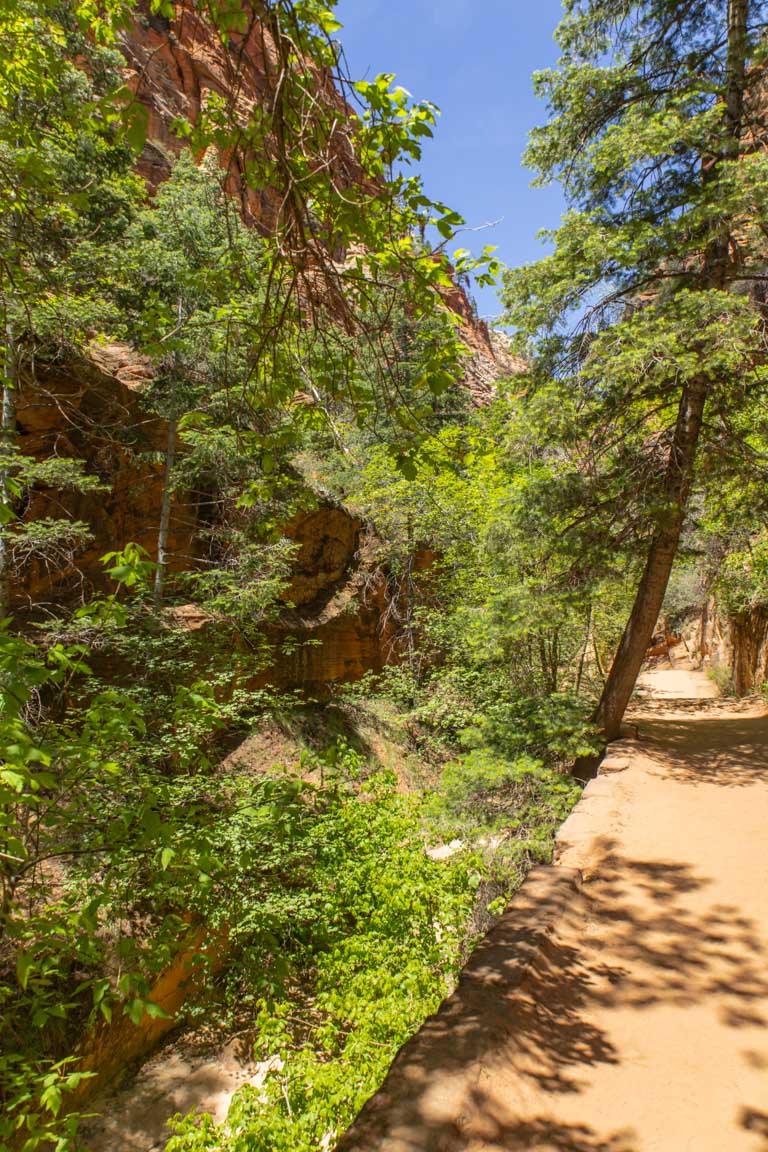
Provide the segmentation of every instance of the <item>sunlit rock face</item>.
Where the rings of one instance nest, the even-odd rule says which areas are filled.
[[[270,98],[276,73],[274,44],[267,29],[253,12],[245,34],[231,33],[231,43],[225,48],[211,27],[187,0],[175,5],[175,17],[170,21],[146,10],[135,17],[122,39],[122,50],[126,60],[126,84],[148,112],[147,141],[137,167],[152,192],[170,173],[172,160],[185,146],[172,127],[180,117],[194,124],[212,94],[223,100],[236,118],[246,122],[253,106],[262,106]],[[463,366],[466,385],[475,404],[489,403],[497,380],[522,372],[525,362],[510,355],[505,339],[479,319],[463,285],[455,283],[453,289],[442,292],[446,305],[461,318],[461,334],[468,351]],[[236,147],[220,151],[219,159],[226,172],[226,188],[237,201],[245,220],[267,230],[274,222],[279,197],[270,188],[257,188],[248,177],[248,152]],[[338,175],[342,183],[352,184],[359,175],[353,157],[345,152],[346,133],[339,133]],[[318,84],[324,84],[345,118],[354,114],[318,71]]]
[[[91,590],[110,586],[100,557],[133,541],[142,545],[152,559],[156,554],[159,510],[162,496],[168,424],[143,410],[142,393],[152,375],[147,361],[124,344],[94,346],[90,358],[72,358],[49,364],[38,362],[35,375],[25,377],[18,395],[17,424],[19,452],[40,461],[55,456],[83,461],[86,472],[102,481],[104,491],[81,493],[37,486],[29,495],[23,516],[31,520],[70,518],[87,524],[92,536],[86,547],[70,557],[34,558],[22,568],[13,588],[15,611],[36,607],[43,611],[74,603]],[[397,626],[389,608],[398,591],[381,560],[381,542],[347,508],[321,499],[295,516],[283,530],[296,545],[290,582],[283,594],[279,618],[266,629],[271,651],[270,663],[257,682],[325,699],[335,684],[353,681],[399,657]],[[177,572],[194,566],[199,523],[196,500],[181,492],[174,499],[168,545],[169,569]],[[191,604],[173,609],[173,621],[188,629],[215,628],[217,622]],[[427,570],[431,559],[425,552],[416,558],[416,569]]]
[[[69,519],[86,523],[92,536],[86,547],[70,557],[59,551],[45,557],[32,555],[19,572],[13,588],[16,609],[35,604],[54,609],[58,603],[75,601],[87,589],[107,587],[108,581],[100,557],[133,541],[145,547],[151,556],[156,552],[158,517],[162,497],[167,423],[148,414],[142,404],[141,393],[152,373],[146,360],[124,344],[95,347],[89,357],[70,357],[52,362],[36,361],[34,375],[23,375],[17,398],[17,441],[20,453],[40,461],[54,457],[83,461],[84,471],[102,482],[103,491],[79,492],[36,486],[28,495],[22,513],[26,521]],[[194,512],[175,501],[168,548],[176,559],[170,566],[179,571],[188,561],[196,525]]]
[[[94,343],[84,355],[36,365],[34,375],[24,378],[18,398],[18,430],[20,451],[39,460],[57,456],[77,459],[105,484],[103,492],[81,493],[35,488],[23,513],[26,519],[71,517],[88,525],[92,540],[75,555],[29,559],[13,588],[16,611],[41,603],[52,608],[109,584],[100,557],[133,541],[155,557],[168,425],[146,411],[141,396],[153,377],[150,362],[125,343]],[[275,657],[269,679],[280,686],[326,696],[334,683],[356,679],[398,657],[397,627],[390,603],[397,592],[364,526],[343,508],[322,503],[294,519],[284,531],[298,546],[279,624],[272,628]],[[126,83],[147,111],[147,143],[137,165],[151,195],[170,173],[173,159],[185,147],[173,128],[179,117],[195,122],[212,94],[223,100],[242,120],[268,99],[275,70],[274,43],[254,12],[243,35],[233,34],[226,47],[189,0],[181,0],[171,21],[141,8],[121,38]],[[489,403],[499,378],[519,372],[524,365],[509,354],[505,340],[478,319],[463,285],[442,291],[446,305],[460,317],[467,354],[464,362],[465,384],[475,405]],[[247,177],[248,156],[235,148],[220,153],[229,193],[236,199],[245,220],[265,231],[273,224],[277,198],[269,188],[256,189]],[[180,494],[174,498],[168,546],[170,571],[195,565],[199,513],[193,499]],[[354,159],[340,154],[346,179],[354,179]],[[345,115],[352,115],[336,92],[332,94]],[[416,567],[428,568],[428,557],[419,556]]]
[[[247,36],[234,38],[230,51],[226,51],[209,24],[188,3],[176,4],[174,20],[168,20],[141,7],[122,38],[121,48],[126,60],[126,84],[148,112],[147,139],[137,167],[152,192],[168,177],[173,159],[185,145],[173,128],[175,120],[183,119],[195,124],[211,93],[222,97],[246,118],[253,103],[264,101],[267,84],[264,57],[268,48],[261,22],[255,18]],[[227,173],[228,190],[237,197],[246,216],[259,221],[269,214],[270,196],[266,189],[261,194],[248,187],[238,153],[220,156]]]
[[[190,0],[180,0],[171,20],[150,11],[148,4],[140,3],[135,16],[119,42],[126,62],[125,84],[147,111],[147,141],[137,167],[152,192],[169,174],[172,161],[185,145],[173,126],[180,118],[195,126],[212,96],[224,101],[229,122],[246,125],[254,107],[268,106],[277,86],[281,67],[270,32],[253,9],[246,6],[247,26],[242,33],[230,32],[227,46]],[[226,172],[226,189],[237,199],[245,220],[267,228],[273,223],[280,198],[272,188],[259,188],[247,173],[253,153],[236,143],[219,149],[219,159]],[[340,132],[335,152],[340,184],[351,184],[359,173],[344,133]],[[344,119],[352,114],[326,74],[309,62],[306,66],[314,75],[316,85]]]

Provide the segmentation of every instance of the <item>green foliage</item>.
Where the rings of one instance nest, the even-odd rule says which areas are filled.
[[[305,846],[312,849],[312,866],[301,874],[313,885],[306,927],[295,907],[290,941],[281,940],[279,970],[250,953],[248,971],[256,982],[251,992],[238,985],[238,1001],[253,1002],[257,1025],[256,1053],[265,1061],[265,1086],[239,1090],[224,1126],[216,1126],[208,1118],[179,1120],[168,1152],[203,1149],[281,1149],[312,1152],[338,1136],[382,1078],[398,1048],[449,990],[462,950],[466,928],[484,868],[477,856],[465,851],[437,864],[425,854],[422,821],[426,811],[446,829],[497,829],[508,839],[502,871],[507,892],[518,883],[532,862],[549,858],[553,833],[579,793],[574,783],[525,758],[512,763],[477,754],[445,770],[436,797],[426,806],[396,793],[393,779],[374,774],[353,789],[349,783],[360,778],[361,761],[344,747],[321,762],[326,778],[315,799],[316,813],[303,833]],[[271,931],[279,934],[278,919],[273,918]]]
[[[49,570],[64,570],[72,564],[76,555],[92,540],[89,524],[69,518],[40,517],[26,520],[17,514],[29,500],[36,485],[83,493],[105,491],[105,486],[97,477],[86,474],[83,461],[55,458],[39,461],[19,454],[6,442],[2,453],[3,465],[0,487],[2,498],[0,505],[0,545],[2,552],[0,579],[7,581],[10,576],[17,578],[25,573],[33,562]]]
[[[262,16],[266,33],[274,44],[275,64],[265,60],[267,87],[274,87],[275,101],[253,104],[246,121],[222,100],[211,99],[195,124],[178,128],[200,152],[213,142],[227,147],[234,138],[243,155],[245,178],[258,193],[272,187],[279,207],[270,225],[275,241],[269,258],[273,261],[259,324],[267,335],[274,329],[274,321],[302,295],[312,307],[316,344],[324,342],[320,326],[325,304],[331,317],[343,318],[350,338],[374,348],[382,337],[386,343],[389,305],[400,301],[414,318],[435,314],[439,298],[436,289],[450,285],[444,248],[464,222],[457,213],[426,195],[421,177],[410,169],[420,160],[423,141],[432,135],[438,110],[428,102],[414,103],[390,73],[350,85],[329,28],[337,27],[333,0],[302,0],[301,4],[282,3],[266,9]],[[426,365],[425,380],[439,389],[444,383],[448,345],[454,362],[459,347],[455,335],[446,332],[446,346],[434,348],[434,360]],[[488,248],[474,261],[461,254],[462,267],[478,267],[481,276],[492,276],[499,266]],[[207,10],[227,41],[231,13],[212,3]],[[357,114],[339,117],[339,92],[325,77],[333,77]],[[264,347],[270,351],[255,369],[267,380],[274,340],[269,337]],[[386,304],[380,313],[369,309],[370,295],[383,287]],[[440,240],[433,248],[419,241],[433,226]],[[336,252],[352,252],[351,258],[340,263],[332,258]],[[350,173],[346,157],[353,157]]]
[[[91,5],[72,2],[43,3],[9,0],[4,6],[4,50],[12,60],[0,73],[0,154],[2,158],[0,243],[9,280],[1,293],[5,322],[49,341],[78,343],[88,326],[103,314],[104,304],[99,295],[98,261],[84,267],[73,252],[86,246],[90,256],[123,229],[139,193],[140,183],[130,172],[130,153],[120,141],[114,129],[115,110],[107,98],[120,85],[120,57],[92,32],[98,23],[109,39],[108,25],[117,21],[120,5],[106,5],[98,19]]]
[[[720,665],[716,665],[707,669],[707,675],[717,688],[721,695],[726,696],[730,696],[734,695],[734,685],[732,673],[727,667]]]
[[[490,828],[512,839],[519,854],[534,860],[546,858],[550,850],[554,833],[567,815],[579,793],[579,787],[571,777],[545,768],[542,763],[525,754],[512,760],[483,747],[444,768],[433,802],[433,809],[437,817],[449,818],[457,831],[478,828]]]
[[[259,784],[249,803],[250,820],[232,835],[242,862],[243,837],[259,836],[253,818],[269,800],[263,832],[273,838],[276,830],[270,811],[284,797],[278,843],[253,845],[253,861],[279,860],[281,870],[288,868],[287,846],[294,844],[294,879],[283,893],[272,881],[256,900],[252,891],[236,919],[238,943],[248,947],[247,986],[238,985],[237,1000],[253,1010],[257,1032],[257,1054],[272,1063],[263,1089],[240,1089],[223,1128],[191,1118],[182,1123],[168,1150],[204,1148],[314,1150],[340,1133],[382,1078],[397,1050],[448,991],[460,956],[466,919],[472,904],[476,862],[463,856],[448,863],[434,863],[425,855],[418,802],[398,794],[393,778],[375,774],[353,789],[350,780],[359,777],[361,763],[350,750],[325,762],[325,784],[317,788],[283,780]]]
[[[141,581],[146,563],[138,546],[107,557],[115,578],[134,595],[127,603],[108,596],[78,612],[66,644],[49,640],[37,648],[4,630],[0,636],[0,990],[4,1027],[0,1064],[1,1138],[16,1133],[28,1152],[51,1140],[68,1149],[78,1115],[65,1113],[66,1096],[83,1078],[68,1055],[80,1031],[100,1016],[109,1021],[119,1011],[136,1021],[160,1010],[147,999],[152,977],[166,966],[178,945],[182,923],[178,909],[195,906],[208,910],[206,895],[215,888],[216,851],[225,849],[229,878],[241,866],[230,839],[238,826],[234,819],[211,833],[209,805],[199,802],[202,795],[228,813],[232,805],[230,791],[204,775],[218,734],[263,711],[268,695],[239,687],[230,643],[217,652],[158,623],[142,604]],[[125,661],[136,660],[137,674],[127,687],[101,682],[85,660],[88,653],[100,660],[108,650]],[[119,979],[104,976],[116,959]],[[274,826],[264,835],[274,841]]]
[[[465,744],[488,745],[510,755],[525,751],[563,769],[567,769],[580,757],[595,753],[599,748],[599,741],[589,722],[589,704],[572,693],[552,693],[540,696],[506,696],[499,692],[495,699],[488,699],[477,727],[463,734]]]
[[[384,674],[385,691],[414,711],[414,722],[443,733],[454,746],[462,729],[477,726],[480,712],[499,734],[506,711],[509,730],[518,726],[525,749],[564,765],[582,753],[587,736],[586,717],[602,685],[601,668],[618,639],[635,569],[633,555],[594,535],[592,525],[582,516],[585,485],[580,475],[579,444],[570,444],[572,410],[565,392],[554,387],[529,395],[501,394],[487,410],[444,425],[418,455],[418,473],[412,482],[401,477],[387,450],[348,440],[348,455],[306,459],[304,469],[340,495],[372,525],[381,538],[380,552],[388,567],[389,623],[397,626],[392,646],[407,658],[407,672],[390,670]],[[549,700],[549,717],[535,715],[540,702]]]
[[[82,1078],[71,1057],[56,1060],[56,1033],[89,992],[91,981],[73,981],[73,966],[92,964],[100,949],[96,939],[97,901],[79,902],[66,892],[58,892],[54,862],[58,855],[46,833],[49,827],[68,826],[68,786],[61,787],[67,772],[59,762],[50,743],[34,737],[24,719],[33,695],[77,672],[82,666],[82,650],[53,646],[43,658],[28,644],[3,630],[0,634],[0,748],[3,766],[0,770],[0,1002],[4,1023],[3,1045],[0,1051],[0,1099],[3,1105],[0,1139],[7,1142],[14,1136],[28,1152],[51,1142],[64,1141],[74,1132],[78,1117],[60,1118],[63,1096],[77,1086]],[[94,782],[102,766],[90,763],[89,779]],[[80,774],[73,764],[70,782]]]
[[[147,583],[149,578],[156,566],[153,562],[147,559],[147,552],[143,547],[132,542],[128,542],[123,549],[105,554],[102,558],[102,563],[105,567],[108,575],[121,587],[137,590]]]
[[[536,90],[549,104],[550,120],[532,135],[527,160],[543,185],[559,178],[573,207],[555,236],[556,246],[552,256],[512,276],[508,282],[513,308],[529,332],[540,325],[554,335],[560,318],[583,302],[607,312],[611,323],[621,319],[622,303],[653,287],[670,299],[678,290],[689,291],[700,275],[702,253],[721,227],[743,219],[749,232],[756,222],[754,207],[765,194],[765,164],[740,164],[724,118],[727,52],[736,53],[728,67],[738,67],[738,51],[759,59],[761,49],[756,31],[766,16],[763,0],[748,2],[748,34],[745,46],[728,44],[726,0],[709,3],[699,0],[680,9],[668,0],[613,0],[600,4],[570,3],[556,35],[563,53],[557,68],[535,75]],[[710,179],[701,179],[701,157],[707,155],[724,160]],[[748,91],[758,82],[755,72],[745,78]],[[745,109],[745,118],[756,115],[754,108]]]
[[[720,569],[716,585],[718,595],[728,614],[733,616],[760,608],[768,608],[768,536],[764,533],[747,542],[746,546],[741,548],[736,547],[726,555]]]

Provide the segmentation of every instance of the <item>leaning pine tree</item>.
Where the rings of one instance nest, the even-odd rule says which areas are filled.
[[[766,373],[765,285],[768,280],[768,72],[765,67],[768,5],[764,0],[565,0],[565,15],[556,35],[563,52],[557,68],[535,76],[536,88],[549,102],[550,121],[532,136],[527,158],[542,183],[560,180],[571,208],[552,237],[554,251],[540,262],[510,274],[506,286],[507,315],[528,342],[536,370],[577,395],[573,439],[585,504],[573,514],[580,533],[589,521],[598,557],[613,541],[625,554],[638,557],[638,589],[598,706],[597,719],[609,740],[617,735],[661,609],[695,484],[721,482],[727,470],[760,467],[751,452],[747,411],[755,411]]]

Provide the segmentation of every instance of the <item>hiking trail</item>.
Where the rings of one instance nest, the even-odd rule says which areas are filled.
[[[703,673],[672,666],[644,674],[631,716],[640,737],[612,744],[599,775],[560,832],[556,866],[535,869],[508,910],[470,959],[456,991],[400,1054],[381,1089],[338,1145],[343,1152],[764,1152],[768,1152],[768,722],[762,703],[723,700]]]

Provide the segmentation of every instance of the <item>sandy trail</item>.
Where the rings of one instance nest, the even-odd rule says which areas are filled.
[[[634,715],[641,739],[620,742],[562,832],[557,868],[541,869],[524,888],[516,922],[511,913],[468,967],[457,992],[402,1053],[386,1083],[339,1146],[346,1152],[731,1152],[768,1152],[768,720],[759,707],[714,699],[715,689],[701,673],[669,668],[645,675]],[[534,941],[533,919],[552,916]],[[581,892],[575,885],[575,868],[585,876]]]

